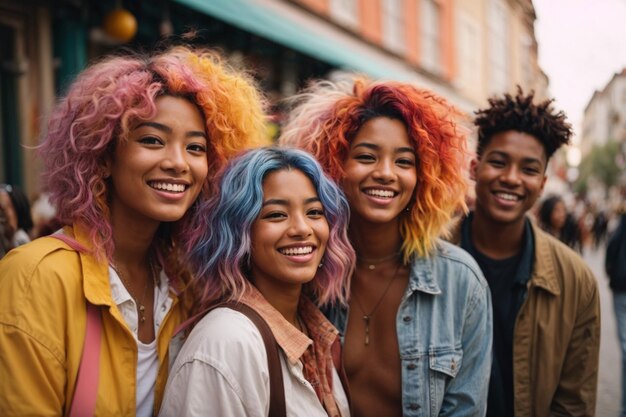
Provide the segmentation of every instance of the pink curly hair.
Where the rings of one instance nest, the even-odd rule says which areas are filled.
[[[427,256],[435,247],[436,239],[446,232],[452,216],[459,210],[467,210],[464,199],[467,186],[463,169],[467,155],[465,130],[458,127],[455,120],[463,115],[442,98],[427,90],[417,88],[409,84],[389,81],[379,82],[358,80],[353,83],[321,81],[314,83],[303,92],[290,100],[293,108],[279,138],[280,145],[300,147],[312,153],[331,177],[339,183],[345,177],[344,164],[349,152],[351,142],[365,122],[377,117],[389,117],[403,121],[406,127],[418,160],[416,189],[410,211],[407,215],[402,215],[400,230],[403,240],[402,248],[404,261],[408,262],[414,255]]]
[[[109,186],[104,174],[105,162],[112,153],[116,142],[126,140],[130,127],[136,119],[148,119],[156,115],[156,98],[166,95],[183,97],[196,104],[203,114],[209,139],[207,152],[209,172],[198,200],[204,199],[213,193],[212,176],[222,168],[230,157],[243,149],[263,143],[264,126],[263,100],[248,74],[229,68],[213,51],[176,47],[148,57],[141,55],[109,57],[82,72],[53,112],[39,151],[44,163],[42,175],[45,189],[50,192],[50,200],[57,208],[59,218],[63,224],[77,223],[87,228],[97,255],[111,257],[114,250],[108,203]],[[195,212],[195,203],[172,231],[172,239]],[[171,240],[166,246],[174,246]]]

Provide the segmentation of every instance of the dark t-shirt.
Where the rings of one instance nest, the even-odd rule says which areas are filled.
[[[481,269],[489,285],[492,297],[493,321],[493,361],[489,389],[487,412],[487,417],[513,416],[514,409],[513,386],[513,341],[515,320],[527,292],[526,284],[530,278],[533,246],[532,232],[529,222],[526,226],[522,246],[522,251],[510,258],[497,260],[488,257],[477,250],[471,242],[471,216],[463,223],[463,233],[461,246],[474,257]]]

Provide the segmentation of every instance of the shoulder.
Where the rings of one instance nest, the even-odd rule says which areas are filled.
[[[23,286],[31,291],[38,290],[40,285],[48,289],[56,284],[67,285],[73,281],[67,277],[80,270],[80,257],[78,253],[56,238],[44,237],[18,247],[10,252],[0,263],[0,288],[5,289],[16,285]]]
[[[266,363],[265,349],[262,337],[257,328],[248,317],[241,313],[228,308],[216,308],[203,317],[193,329],[187,338],[176,360],[179,367],[189,362],[199,362],[214,366],[228,364],[228,366],[246,361],[256,361]]]
[[[535,249],[536,271],[537,275],[549,277],[551,274],[558,281],[561,287],[562,291],[579,293],[581,291],[584,293],[596,292],[597,288],[597,281],[594,275],[586,263],[581,256],[569,247],[545,232],[537,228],[534,228],[535,236]]]
[[[465,280],[484,288],[488,285],[480,268],[472,256],[462,248],[444,240],[438,240],[436,249],[432,255],[433,262],[440,268],[444,265],[446,269],[451,269],[454,275],[450,276],[454,281]],[[443,278],[440,273],[437,278]]]

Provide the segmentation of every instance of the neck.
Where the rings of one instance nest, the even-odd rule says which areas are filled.
[[[366,259],[369,260],[379,260],[389,258],[395,260],[394,254],[399,254],[401,246],[402,240],[399,229],[399,223],[397,218],[392,224],[368,223],[356,220],[350,222],[349,233],[351,242],[357,254],[357,261]]]
[[[298,317],[298,306],[302,287],[301,285],[291,286],[282,285],[278,288],[268,286],[263,284],[259,285],[255,283],[256,287],[266,300],[288,321],[297,328],[299,328],[297,317]]]
[[[113,257],[115,262],[131,268],[146,264],[150,250],[159,224],[143,225],[131,222],[127,222],[121,221],[112,215],[112,223],[114,246],[115,246]]]
[[[493,259],[504,259],[518,254],[522,247],[525,224],[525,218],[519,222],[508,224],[496,223],[487,219],[485,216],[481,216],[479,212],[475,212],[471,224],[471,235],[472,243],[476,249],[485,255]]]

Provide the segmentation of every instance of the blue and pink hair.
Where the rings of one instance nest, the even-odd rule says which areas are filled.
[[[251,227],[261,211],[263,200],[263,182],[269,173],[284,170],[299,170],[311,180],[323,205],[330,232],[322,266],[313,280],[305,285],[304,290],[320,305],[344,302],[355,259],[354,252],[348,240],[346,229],[349,217],[349,207],[343,193],[323,172],[319,164],[306,152],[294,149],[260,148],[245,153],[230,162],[218,181],[220,191],[211,200],[201,203],[192,228],[196,232],[186,245],[192,272],[195,276],[194,291],[198,298],[196,310],[200,310],[219,300],[240,298],[252,284],[246,276],[251,260]]]
[[[96,249],[96,255],[111,258],[113,251],[112,228],[109,219],[109,184],[105,177],[105,167],[118,141],[125,141],[134,121],[154,117],[157,111],[155,102],[160,96],[169,95],[186,98],[196,105],[203,115],[209,140],[207,153],[209,172],[198,200],[207,198],[213,191],[212,177],[223,167],[229,158],[243,149],[262,143],[265,129],[262,99],[250,77],[245,73],[231,69],[214,52],[177,47],[152,56],[136,55],[109,57],[83,71],[54,110],[39,150],[43,163],[43,182],[62,224],[79,224],[88,229],[91,242]],[[195,213],[195,204],[179,222],[183,226]],[[178,227],[172,227],[166,234],[173,238]]]

